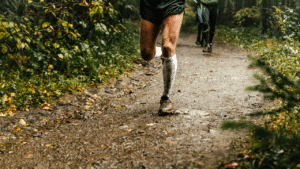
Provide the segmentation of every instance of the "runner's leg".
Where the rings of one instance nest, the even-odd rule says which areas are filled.
[[[159,32],[161,28],[161,25],[156,25],[144,19],[142,19],[141,22],[141,31],[140,40],[141,52],[141,56],[145,61],[149,61],[152,60],[155,55],[156,51],[156,42]]]
[[[176,44],[179,34],[183,18],[183,12],[182,14],[178,14],[169,16],[163,21],[164,25],[164,27],[162,39],[162,47],[164,60],[163,63],[164,83],[164,91],[162,96],[162,100],[166,100],[169,99],[174,83],[175,79],[177,66],[176,51]]]
[[[199,23],[198,26],[198,34],[196,44],[199,45],[203,45],[203,39],[204,41],[203,37],[203,33],[202,35],[203,31],[202,33],[203,29],[203,23]]]
[[[209,42],[208,42],[211,46],[212,44],[212,42],[214,37],[217,21],[217,13],[218,5],[214,5],[214,7],[210,9],[210,29]]]

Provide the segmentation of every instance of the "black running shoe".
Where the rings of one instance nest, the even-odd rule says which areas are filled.
[[[168,100],[161,100],[160,103],[160,107],[158,115],[161,116],[169,115],[170,114],[174,113],[174,111],[172,103],[170,100],[171,99],[166,99]]]
[[[211,53],[212,51],[212,46],[208,44],[206,47],[207,48],[202,51],[204,52]]]

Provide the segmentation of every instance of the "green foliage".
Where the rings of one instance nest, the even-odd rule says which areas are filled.
[[[282,38],[284,40],[288,39],[291,40],[299,40],[300,36],[299,30],[300,32],[299,18],[298,14],[293,9],[289,8],[285,8],[282,10],[276,7],[274,7],[275,11],[274,10],[272,17],[273,15],[274,21],[273,26],[275,30],[277,30],[278,37]]]
[[[117,15],[120,22],[123,22],[124,19],[129,19],[136,20],[140,19],[140,14],[139,10],[140,2],[139,0],[110,0],[110,2],[118,12],[118,15]]]
[[[245,8],[241,10],[238,11],[234,16],[235,21],[240,25],[243,26],[258,26],[260,22],[260,18],[261,10],[259,7],[255,6],[251,8]]]
[[[283,40],[289,39],[292,40],[299,40],[300,35],[299,31],[300,31],[299,17],[296,11],[290,8],[284,7],[283,10],[275,6],[274,6],[272,10],[270,8],[267,12],[269,18],[267,21],[267,25],[270,25],[268,32],[269,35],[276,36],[276,38]],[[255,6],[251,8],[245,8],[239,11],[235,14],[234,18],[236,22],[239,26],[250,27],[254,26],[259,27],[261,22],[262,22],[261,17],[261,8],[257,6]]]
[[[217,31],[217,36],[225,42],[239,46],[246,50],[254,50],[258,52],[258,57],[253,57],[249,56],[253,61],[250,67],[259,67],[264,73],[264,75],[260,75],[256,74],[255,77],[260,81],[259,85],[248,87],[248,90],[263,92],[266,99],[277,100],[282,104],[277,105],[278,107],[274,109],[269,109],[265,118],[265,125],[257,131],[253,131],[249,154],[252,157],[244,160],[253,168],[293,168],[300,167],[299,153],[300,147],[300,116],[299,112],[300,102],[299,98],[300,94],[300,81],[299,79],[300,71],[299,67],[300,55],[299,51],[300,43],[292,38],[283,39],[270,36],[257,34],[258,29],[244,28],[228,28],[224,27]]]
[[[0,110],[4,115],[13,113],[18,110],[28,110],[30,104],[43,104],[49,100],[58,98],[67,92],[80,91],[84,84],[95,84],[103,82],[110,78],[115,77],[123,73],[126,68],[132,67],[132,57],[136,56],[138,51],[138,36],[128,30],[122,25],[117,22],[116,15],[117,13],[111,5],[101,0],[86,1],[84,0],[57,0],[49,2],[47,1],[30,1],[14,0],[17,6],[13,7],[11,0],[5,2],[7,9],[0,8],[0,49],[1,53],[0,68]],[[26,11],[18,15],[18,11],[22,10]]]
[[[187,9],[186,7],[184,17],[181,29],[184,31],[195,32],[197,31],[198,19],[197,21],[196,14],[196,6],[195,8],[196,3],[193,1],[188,0],[186,4],[187,4]]]

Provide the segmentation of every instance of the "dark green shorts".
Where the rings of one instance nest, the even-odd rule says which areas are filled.
[[[183,13],[185,8],[185,0],[141,0],[140,3],[140,9],[141,17],[146,20],[156,25],[160,25],[162,24],[164,19],[165,19],[169,16]]]

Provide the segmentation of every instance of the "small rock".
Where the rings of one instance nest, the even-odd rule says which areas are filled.
[[[218,132],[215,130],[210,129],[209,132],[213,135],[217,134]]]
[[[212,142],[212,139],[206,138],[208,139],[203,139],[203,141],[210,142]]]
[[[119,127],[121,129],[128,129],[128,126],[126,125]]]
[[[118,90],[116,88],[113,88],[105,90],[106,93],[112,94]]]

